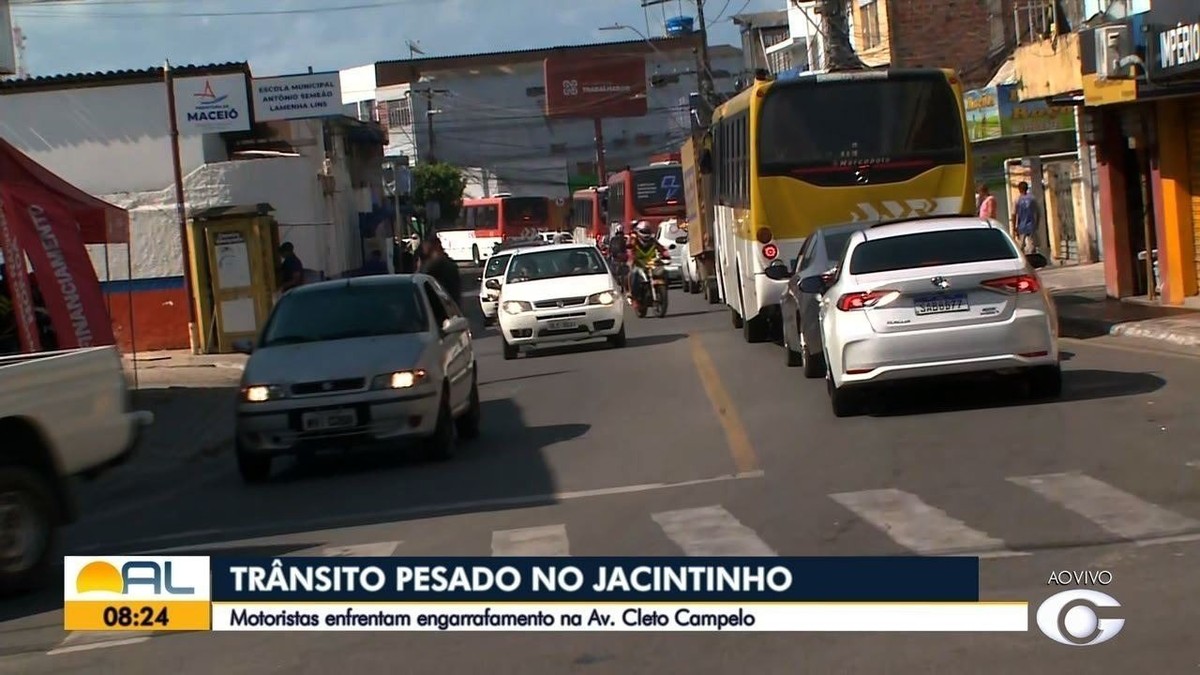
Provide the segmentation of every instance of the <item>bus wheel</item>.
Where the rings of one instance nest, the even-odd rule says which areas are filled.
[[[743,319],[737,311],[730,307],[731,319],[732,325],[734,329],[743,329]]]
[[[746,342],[753,343],[764,342],[769,336],[770,325],[765,311],[752,319],[743,322],[743,335]]]

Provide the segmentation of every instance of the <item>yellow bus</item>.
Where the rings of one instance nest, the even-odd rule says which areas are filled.
[[[702,171],[711,174],[718,289],[730,311],[734,328],[742,328],[746,341],[760,342],[778,332],[778,301],[787,281],[787,272],[807,236],[819,228],[855,222],[869,222],[937,214],[973,214],[974,189],[962,86],[954,71],[938,69],[893,69],[807,74],[780,80],[760,79],[716,109],[709,132],[711,148],[702,158]]]

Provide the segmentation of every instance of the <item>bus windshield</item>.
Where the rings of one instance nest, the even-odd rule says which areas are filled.
[[[960,109],[953,88],[941,73],[923,74],[891,75],[886,79],[852,79],[837,81],[800,80],[775,85],[768,91],[761,108],[758,147],[759,175],[788,175],[825,187],[906,180],[934,166],[966,162],[966,155]]]
[[[543,197],[511,197],[504,200],[505,225],[512,227],[531,226],[536,227],[545,225],[548,221],[549,215],[548,200]]]
[[[682,168],[679,164],[670,166],[652,167],[632,171],[633,201],[635,206],[640,212],[646,208],[684,206]]]

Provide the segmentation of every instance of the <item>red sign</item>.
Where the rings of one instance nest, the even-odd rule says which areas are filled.
[[[618,117],[639,117],[647,114],[646,64],[644,56],[619,55],[595,55],[584,57],[551,56],[545,60],[546,116],[552,118],[575,118],[598,119]]]
[[[28,185],[0,186],[4,221],[10,248],[14,240],[22,248],[32,264],[41,295],[55,331],[58,348],[66,349],[115,344],[112,327],[100,285],[77,222],[70,208],[48,190]]]
[[[0,199],[0,247],[3,253],[5,282],[7,286],[14,320],[16,324],[22,351],[29,353],[40,352],[42,348],[35,316],[35,307],[26,267],[26,260],[24,252],[15,235],[11,230],[4,212],[5,200]]]

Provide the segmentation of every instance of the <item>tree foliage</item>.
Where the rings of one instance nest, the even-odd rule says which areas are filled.
[[[413,206],[419,218],[428,223],[424,210],[426,202],[435,201],[440,205],[440,222],[452,222],[457,218],[462,202],[462,197],[466,184],[465,178],[460,170],[453,165],[441,163],[422,163],[413,168]]]

